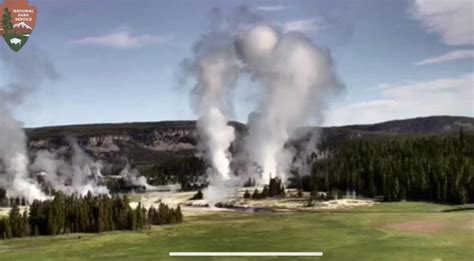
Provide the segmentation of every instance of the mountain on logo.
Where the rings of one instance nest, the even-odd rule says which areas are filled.
[[[21,23],[17,23],[13,25],[13,28],[17,28],[26,29],[32,30],[32,29],[29,25],[24,22],[19,22]]]
[[[12,32],[13,32],[18,35],[29,34],[31,34],[32,30],[32,27],[28,25],[28,24],[24,22],[19,22],[21,23],[17,23],[13,24],[12,28]]]

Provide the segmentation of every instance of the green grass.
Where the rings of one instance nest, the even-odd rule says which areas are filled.
[[[472,227],[474,220],[474,211],[440,212],[453,207],[433,204],[404,202],[406,203],[386,203],[368,208],[353,209],[348,211],[282,214],[260,214],[222,213],[196,217],[189,217],[183,225],[158,227],[140,232],[115,232],[98,235],[94,234],[86,234],[10,240],[0,242],[0,260],[227,260],[296,260],[280,258],[224,258],[169,258],[167,252],[174,251],[324,251],[324,257],[304,259],[337,260],[474,260],[474,231]],[[442,224],[443,228],[432,232],[402,231],[392,225],[415,222],[421,224]]]

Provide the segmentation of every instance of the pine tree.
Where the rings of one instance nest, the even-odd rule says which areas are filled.
[[[260,195],[259,196],[260,199],[264,199],[268,197],[269,195],[269,189],[268,185],[265,185]]]
[[[50,235],[57,235],[58,233],[58,224],[56,221],[52,207],[49,207],[47,213],[47,225],[48,223],[47,229],[48,227],[47,234]]]
[[[180,207],[178,204],[176,211],[176,219],[177,223],[182,223],[183,221],[183,215]]]
[[[12,234],[12,237],[22,237],[24,233],[24,225],[22,216],[20,212],[20,210],[17,204],[14,204],[10,211],[9,216],[10,225]]]
[[[258,189],[255,189],[252,195],[252,199],[254,199],[255,200],[260,198],[260,195]]]
[[[22,226],[22,237],[25,237],[30,236],[30,231],[29,220],[28,216],[27,211],[25,211],[23,212],[22,221],[23,225]]]
[[[11,13],[8,8],[4,8],[2,20],[2,23],[4,31],[7,33],[12,29],[13,29],[12,19],[11,17]]]
[[[168,221],[168,224],[173,224],[177,223],[177,219],[176,214],[174,210],[175,209],[170,209]]]
[[[199,191],[190,199],[193,200],[199,200],[203,199],[203,194],[201,190],[197,190]]]
[[[268,192],[268,196],[273,197],[279,195],[279,185],[278,183],[279,179],[275,178],[271,178],[270,180]]]
[[[251,195],[248,190],[245,190],[244,197],[243,195],[244,199],[250,199],[251,197]]]
[[[168,224],[169,222],[169,210],[168,206],[162,203],[160,203],[158,210],[158,215],[159,223],[157,224]]]
[[[97,232],[101,233],[102,232],[106,231],[106,219],[104,213],[104,209],[102,205],[100,205],[98,211],[97,229]]]
[[[136,229],[142,229],[144,227],[144,223],[143,214],[141,203],[140,202],[134,212],[134,214],[136,217]]]
[[[10,239],[13,237],[11,228],[10,224],[9,219],[8,217],[4,217],[0,219],[0,237],[3,239]]]

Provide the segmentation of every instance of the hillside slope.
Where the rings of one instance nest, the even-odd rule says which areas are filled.
[[[70,141],[75,140],[89,154],[95,158],[110,163],[111,167],[105,174],[118,172],[128,162],[142,170],[158,165],[170,158],[183,157],[190,157],[196,154],[197,150],[196,121],[167,121],[160,122],[79,125],[33,128],[25,129],[28,139],[28,144],[30,151],[47,150],[57,150],[61,148],[69,147]],[[305,133],[292,142],[303,146],[308,141],[309,133],[319,131],[321,135],[321,142],[326,146],[333,146],[354,139],[378,137],[392,137],[400,135],[430,135],[457,132],[461,126],[467,131],[474,131],[474,118],[466,117],[434,116],[430,117],[391,121],[375,124],[317,128],[319,127],[306,128],[300,132]],[[247,131],[246,125],[236,122],[231,123],[235,128],[237,137],[234,146],[242,143],[242,138]]]

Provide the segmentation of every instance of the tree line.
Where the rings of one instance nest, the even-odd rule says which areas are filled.
[[[360,195],[371,198],[379,197],[386,201],[413,200],[421,200],[455,204],[474,203],[474,135],[464,133],[461,129],[458,135],[411,137],[401,137],[388,140],[362,140],[350,142],[329,153],[326,157],[315,162],[312,169],[312,178],[304,181],[309,184],[302,184],[303,187],[310,187],[314,191],[341,191],[354,190]]]
[[[183,221],[183,216],[179,206],[175,209],[169,207],[161,202],[157,211],[153,206],[148,211],[140,204],[134,209],[130,207],[128,196],[93,196],[89,193],[86,197],[74,196],[66,196],[62,194],[58,194],[51,200],[40,201],[36,200],[29,206],[28,211],[21,212],[18,205],[14,204],[10,211],[8,216],[0,219],[0,239],[7,239],[17,237],[22,237],[44,235],[55,235],[71,233],[97,233],[116,230],[138,230],[147,228],[151,225],[159,225],[179,223]]]
[[[26,198],[20,197],[13,197],[11,198],[7,197],[6,189],[0,188],[0,207],[9,207],[15,205],[24,206],[28,205]]]
[[[285,189],[283,184],[282,183],[281,179],[277,178],[271,178],[269,184],[264,186],[261,192],[256,188],[251,195],[248,190],[245,190],[243,197],[246,199],[251,199],[256,200],[265,199],[269,197],[280,197],[285,196]]]
[[[148,182],[152,185],[164,185],[172,183],[180,183],[183,191],[196,190],[205,187],[206,184],[200,184],[198,181],[202,175],[204,175],[207,166],[204,160],[201,158],[193,156],[187,156],[185,157],[171,157],[165,160],[161,163],[150,168],[142,171],[142,174],[147,177]]]

